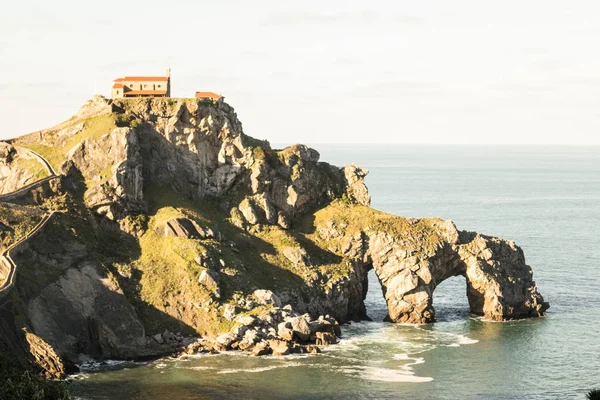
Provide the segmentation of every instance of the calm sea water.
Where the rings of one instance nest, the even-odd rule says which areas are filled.
[[[546,318],[504,323],[485,322],[468,314],[464,278],[450,278],[436,289],[434,301],[439,322],[426,326],[404,326],[380,322],[385,315],[385,304],[375,276],[371,276],[367,301],[368,314],[376,321],[352,324],[343,328],[344,339],[339,346],[331,346],[320,356],[300,356],[256,358],[235,354],[197,357],[187,361],[159,361],[143,364],[120,363],[78,375],[71,385],[72,393],[82,399],[201,399],[224,398],[264,399],[279,398],[308,399],[334,398],[357,399],[583,399],[586,391],[600,384],[600,147],[551,147],[399,146],[366,145],[362,146],[316,145],[324,160],[339,165],[354,163],[371,170],[367,180],[375,208],[404,216],[437,216],[454,220],[459,229],[473,230],[514,240],[523,248],[541,292],[551,306]]]

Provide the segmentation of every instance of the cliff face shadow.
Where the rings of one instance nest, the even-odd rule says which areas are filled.
[[[28,330],[52,346],[58,354],[70,363],[80,363],[82,355],[100,359],[136,359],[164,354],[173,351],[173,346],[160,346],[145,339],[146,330],[133,305],[131,293],[126,290],[127,278],[119,274],[116,265],[129,263],[139,257],[140,249],[136,239],[131,235],[120,231],[118,227],[91,214],[84,208],[66,213],[58,213],[15,259],[18,268],[15,288],[13,313],[14,317],[13,331]],[[159,310],[153,309],[154,315],[159,315],[165,325],[181,326],[181,321]],[[183,325],[181,331],[194,329]]]
[[[290,262],[282,258],[279,250],[272,244],[258,237],[269,232],[250,233],[227,220],[229,210],[221,207],[228,194],[219,199],[209,196],[200,197],[200,193],[206,193],[207,178],[212,172],[207,165],[212,165],[219,149],[218,138],[207,137],[200,145],[205,147],[196,153],[183,146],[171,142],[151,124],[145,124],[137,131],[143,160],[144,187],[144,195],[148,204],[149,215],[155,215],[158,209],[162,207],[186,208],[199,213],[197,222],[207,224],[212,227],[216,224],[223,237],[223,243],[211,245],[214,249],[219,248],[224,252],[216,255],[227,265],[216,266],[215,270],[224,271],[221,301],[227,301],[236,293],[246,295],[251,293],[256,289],[266,289],[277,291],[284,289],[301,287],[306,284],[297,271],[280,267]],[[168,165],[171,161],[180,159],[195,160],[197,171],[193,171],[179,163]],[[237,179],[243,179],[244,173]],[[311,245],[305,240],[306,246]],[[320,249],[314,248],[315,253]],[[183,187],[183,181],[187,186]]]

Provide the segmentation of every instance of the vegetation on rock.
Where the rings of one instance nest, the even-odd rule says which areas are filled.
[[[67,390],[67,385],[63,382],[49,380],[40,375],[40,371],[36,371],[32,368],[25,368],[14,360],[9,354],[0,353],[0,400],[65,400],[69,398]]]
[[[500,318],[525,315],[542,314],[545,306],[535,287],[521,252],[514,243],[458,231],[451,222],[434,218],[416,219],[393,216],[370,208],[370,197],[363,180],[367,172],[355,166],[339,168],[320,161],[318,152],[302,144],[275,151],[268,144],[245,135],[233,109],[228,104],[185,99],[120,99],[111,101],[98,97],[87,103],[75,117],[57,127],[16,139],[14,143],[41,153],[62,173],[60,182],[27,198],[21,206],[0,206],[0,221],[5,244],[19,239],[45,210],[59,210],[40,233],[16,254],[18,273],[10,304],[14,317],[14,329],[31,331],[55,349],[57,356],[75,364],[84,355],[100,358],[144,358],[171,353],[189,344],[192,336],[217,341],[200,347],[208,351],[235,348],[265,354],[299,350],[289,341],[335,343],[337,322],[365,318],[366,273],[374,267],[383,286],[393,322],[433,322],[431,295],[437,283],[455,274],[471,275],[473,311]],[[501,284],[522,295],[501,299]],[[481,293],[495,284],[493,294],[483,299]],[[510,271],[512,281],[504,280],[504,271]]]

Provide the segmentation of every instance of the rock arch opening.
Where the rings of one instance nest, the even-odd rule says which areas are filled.
[[[435,320],[439,322],[444,321],[449,321],[466,318],[470,312],[470,306],[467,294],[467,281],[464,276],[458,275],[449,277],[438,284],[432,294],[432,305],[435,311]]]
[[[367,318],[373,321],[384,321],[388,314],[388,309],[381,285],[374,269],[371,268],[367,273],[367,280],[365,283],[366,295],[364,301]]]
[[[470,312],[495,321],[541,316],[548,307],[539,293],[533,280],[531,268],[526,264],[522,250],[513,242],[468,232],[458,232],[450,221],[436,222],[413,237],[395,237],[386,232],[378,231],[363,232],[358,253],[363,267],[363,301],[369,296],[369,305],[365,304],[366,314],[376,320],[381,309],[377,307],[377,282],[379,284],[387,306],[386,321],[421,324],[435,322],[434,293],[438,287],[436,305],[444,308],[444,302],[450,302],[450,313],[454,307],[466,315]]]

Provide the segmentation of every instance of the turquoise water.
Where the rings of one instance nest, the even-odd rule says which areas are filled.
[[[439,321],[429,326],[404,326],[380,322],[385,314],[385,305],[374,275],[370,280],[367,309],[374,322],[354,323],[343,328],[344,339],[339,346],[330,346],[322,355],[255,358],[233,353],[213,356],[199,356],[190,360],[160,361],[143,364],[121,363],[89,371],[76,377],[71,386],[72,393],[82,399],[200,399],[223,398],[267,399],[276,398],[312,399],[333,398],[360,399],[583,399],[585,391],[600,386],[600,177],[600,147],[560,147],[396,146],[366,145],[362,146],[316,145],[324,160],[339,165],[354,163],[371,170],[367,180],[375,208],[405,216],[437,216],[454,220],[459,229],[473,230],[514,240],[523,248],[541,293],[551,305],[546,318],[505,323],[485,322],[468,314],[464,278],[452,278],[441,284],[435,292],[434,303]]]

